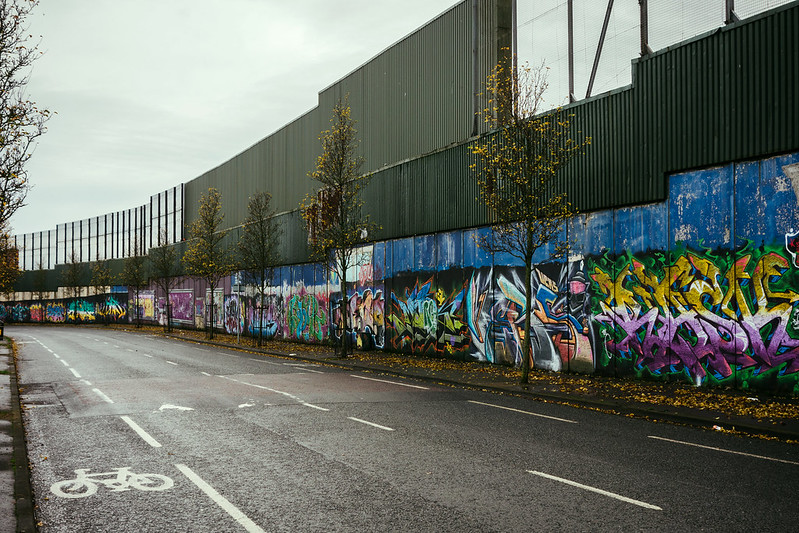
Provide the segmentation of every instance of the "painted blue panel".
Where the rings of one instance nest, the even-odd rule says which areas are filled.
[[[436,262],[436,240],[435,235],[414,236],[414,271],[431,271],[435,268]]]
[[[373,249],[373,278],[376,282],[384,279],[385,273],[385,266],[386,242],[379,242],[374,244]]]
[[[302,266],[302,283],[309,289],[315,285],[316,279],[314,268],[314,264],[306,264]]]
[[[412,271],[413,265],[413,238],[406,238],[392,241],[393,269],[393,275]]]
[[[634,254],[655,250],[662,250],[667,249],[668,222],[666,203],[660,203],[617,209],[615,213],[614,254],[622,254],[626,252]]]
[[[463,235],[463,245],[464,267],[468,267],[479,268],[492,265],[492,258],[490,254],[478,246],[479,239],[490,236],[490,228],[481,228],[464,230]]]
[[[762,161],[761,165],[760,182],[761,194],[764,204],[762,212],[764,236],[765,243],[784,242],[786,234],[799,231],[799,206],[797,195],[799,191],[799,152],[790,155],[775,157]]]
[[[724,166],[672,175],[669,179],[669,233],[672,246],[681,243],[694,248],[708,248],[713,249],[730,246],[732,242],[733,165]]]
[[[556,251],[556,246],[554,242],[550,242],[536,250],[533,256],[532,262],[535,264],[546,263],[554,261],[565,261],[566,257],[561,257],[560,259],[556,259],[553,257]],[[568,223],[564,223],[560,230],[559,234],[554,239],[565,242],[567,241],[567,235]]]
[[[312,266],[314,266],[314,285],[318,287],[327,287],[327,270],[322,264],[316,263]]]
[[[614,214],[612,210],[605,210],[586,214],[582,221],[582,226],[570,227],[570,235],[573,235],[580,246],[583,255],[600,255],[608,251],[612,251],[613,243],[613,228]]]
[[[302,284],[302,265],[292,265],[291,268],[291,284],[293,285]]]
[[[735,165],[735,208],[734,231],[735,238],[734,247],[744,246],[748,240],[759,246],[764,236],[764,226],[762,213],[763,203],[760,190],[760,162],[747,162]]]
[[[459,231],[443,233],[436,235],[437,258],[436,270],[441,271],[451,268],[460,267],[463,261],[463,232]]]

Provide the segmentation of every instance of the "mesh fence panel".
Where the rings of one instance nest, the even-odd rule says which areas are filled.
[[[544,65],[549,68],[549,89],[545,97],[549,108],[567,103],[569,93],[568,70],[568,2],[564,0],[517,0],[518,55],[520,63],[528,62],[532,66]],[[649,46],[654,52],[724,25],[726,16],[726,0],[648,0]],[[616,0],[613,5],[591,95],[596,95],[629,84],[631,80],[631,60],[640,55],[640,8],[637,0]],[[574,94],[577,99],[585,98],[608,3],[604,1],[573,0],[574,53]],[[792,0],[736,0],[735,11],[741,19],[790,2]]]

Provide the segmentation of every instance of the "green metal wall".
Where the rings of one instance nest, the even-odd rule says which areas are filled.
[[[474,76],[482,81],[496,62],[498,47],[510,45],[510,0],[468,0],[455,6],[437,18],[400,41],[319,94],[319,105],[293,122],[218,167],[187,183],[185,187],[186,225],[195,219],[200,196],[213,186],[222,193],[226,223],[232,227],[242,223],[245,217],[248,197],[258,190],[268,190],[273,196],[273,206],[277,212],[294,210],[315,185],[307,174],[313,170],[321,145],[318,138],[321,131],[328,128],[333,106],[338,98],[348,95],[353,117],[357,121],[362,152],[366,161],[363,171],[367,172],[468,139],[472,133],[474,110]],[[477,49],[473,51],[473,34],[477,37]]]

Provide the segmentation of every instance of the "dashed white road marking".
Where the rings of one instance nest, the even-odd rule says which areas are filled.
[[[371,422],[361,419],[353,417],[347,417],[348,419],[361,423],[387,431],[394,431],[394,429],[386,426],[384,426]]]
[[[211,374],[207,373],[208,372],[201,371],[200,373],[206,376],[211,377]]]
[[[615,499],[649,509],[656,510],[663,510],[660,507],[644,502],[630,498],[594,487],[581,484],[577,482],[540,472],[529,470],[527,472],[532,474],[579,488],[600,494]]]
[[[144,355],[145,357],[152,358],[153,358],[153,356],[148,354],[141,354]]]
[[[69,365],[65,360],[61,359],[60,358],[61,363],[65,366],[69,367]]]
[[[168,364],[170,364],[175,366],[179,366],[178,363],[177,363],[167,360],[164,361]]]
[[[88,386],[89,386],[93,385],[89,381],[85,379],[81,379],[81,382]]]
[[[471,400],[468,400],[466,402],[480,405],[487,406],[533,416],[554,420],[569,423],[578,423],[577,421],[566,419],[561,418],[548,415],[526,411],[504,406],[492,404]]]
[[[424,390],[429,390],[429,388],[427,387],[405,383],[368,377],[364,376],[355,375],[351,375],[351,377],[378,382],[397,385],[406,387],[419,389]]]
[[[151,436],[137,424],[131,419],[127,416],[121,416],[121,419],[127,423],[142,439],[150,445],[155,448],[161,447],[161,444]]]
[[[312,404],[305,402],[303,402],[302,405],[315,409],[326,412],[330,410],[326,408],[325,408]]]
[[[734,454],[754,458],[778,462],[788,464],[799,465],[799,462],[781,459],[731,450],[710,446],[670,439],[662,437],[649,435],[648,438],[674,443],[696,447],[720,452]]]
[[[228,500],[221,495],[187,466],[182,464],[174,464],[180,471],[212,500],[250,533],[264,533],[263,529],[257,525]]]
[[[73,374],[76,378],[80,378],[82,377],[75,369],[70,367],[69,369]]]
[[[97,388],[94,388],[93,391],[96,394],[105,402],[113,404],[114,402],[105,394]]]

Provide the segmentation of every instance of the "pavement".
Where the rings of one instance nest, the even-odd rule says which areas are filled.
[[[235,336],[215,333],[215,340],[206,340],[202,332],[178,330],[166,336],[186,341],[293,359],[304,362],[395,377],[408,378],[446,386],[456,386],[562,404],[659,422],[681,424],[739,435],[774,439],[799,444],[799,397],[726,389],[698,388],[686,383],[666,383],[598,376],[547,372],[532,370],[529,384],[521,384],[519,371],[513,368],[476,362],[460,362],[442,358],[397,354],[375,351],[357,351],[341,359],[331,346],[270,341],[262,348],[255,347],[250,339],[237,340]],[[0,344],[0,531],[36,532],[29,469],[15,467],[28,464],[18,389],[16,365],[11,344],[3,340]],[[141,328],[121,327],[127,331],[150,334],[163,332],[163,328],[147,327]]]

